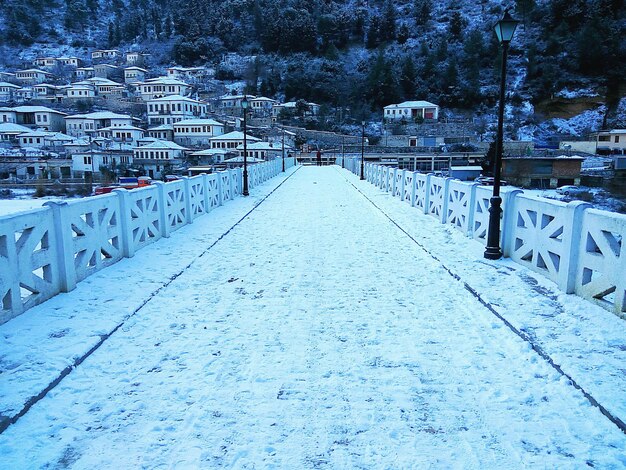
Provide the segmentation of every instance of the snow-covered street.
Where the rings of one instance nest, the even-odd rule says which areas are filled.
[[[626,420],[626,333],[621,319],[581,299],[563,294],[510,261],[484,262],[482,247],[337,167],[300,167],[257,188],[248,199],[239,198],[137,254],[89,278],[71,293],[60,295],[0,327],[0,414],[14,416],[28,399],[41,391],[69,364],[102,340],[100,346],[0,435],[0,468],[20,469],[41,468],[112,469],[145,468],[623,468],[626,464],[626,435],[561,373],[493,313],[497,312],[526,334],[593,398],[616,416]]]

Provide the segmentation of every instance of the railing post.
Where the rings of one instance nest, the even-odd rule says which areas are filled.
[[[470,195],[468,203],[469,204],[468,209],[468,223],[467,230],[465,235],[471,238],[473,237],[474,223],[475,217],[476,195],[476,188],[478,187],[478,183],[470,183]]]
[[[236,171],[232,169],[228,169],[230,189],[231,200],[234,199],[235,195],[235,185]]]
[[[430,196],[430,190],[432,173],[431,175],[430,173],[426,175],[426,180],[424,188],[424,205],[423,210],[424,214],[429,214]]]
[[[413,175],[411,193],[411,207],[415,207],[417,192],[417,176],[419,172],[415,171],[413,171]]]
[[[122,252],[124,257],[128,258],[132,258],[135,253],[132,230],[130,222],[131,218],[131,213],[129,197],[131,197],[126,189],[115,189],[113,192],[118,198],[120,206],[120,212],[121,216],[120,219]]]
[[[406,178],[407,170],[405,169],[402,170],[401,182],[400,193],[400,197],[401,201],[404,201],[405,180]]]
[[[221,171],[219,171],[215,173],[215,174],[217,178],[217,184],[218,202],[218,206],[222,206],[224,201],[223,194],[223,187]],[[248,175],[250,176],[250,171],[248,171]]]
[[[584,242],[577,236],[573,232],[581,226],[582,228],[584,213],[587,209],[592,208],[591,204],[580,201],[574,201],[567,204],[566,208],[568,224],[564,226],[564,232],[562,235],[564,240],[568,240],[568,245],[565,249],[566,256],[564,257],[563,264],[560,268],[559,277],[559,287],[568,294],[575,292],[576,280],[580,254],[579,244]]]
[[[443,225],[447,222],[447,212],[449,203],[448,198],[449,200],[449,191],[450,181],[453,179],[450,177],[446,177],[444,181],[443,192],[442,206],[441,213],[441,218],[440,220]]]
[[[161,229],[161,233],[163,238],[169,238],[170,236],[171,230],[168,218],[167,196],[166,195],[165,183],[158,181],[153,183],[157,189],[157,198],[159,210],[159,214]]]
[[[516,213],[517,215],[516,200],[518,195],[523,194],[523,190],[516,189],[514,190],[508,191],[502,195],[503,202],[504,202],[503,206],[501,228],[501,244],[503,257],[510,257],[511,251],[512,251],[513,241],[510,234],[514,233],[514,225],[516,222]]]
[[[202,183],[204,200],[205,214],[209,214],[207,213],[211,210],[209,194],[209,191],[208,176],[205,172],[201,174],[202,179]]]
[[[59,268],[60,292],[69,292],[76,287],[77,281],[76,270],[74,264],[74,246],[72,236],[71,221],[68,213],[69,205],[65,202],[58,202],[50,201],[43,204],[52,208],[53,214],[53,222],[56,239],[56,246],[59,259]]]
[[[185,214],[186,224],[192,224],[193,222],[192,208],[191,199],[191,185],[189,177],[183,177],[184,194],[185,200]]]

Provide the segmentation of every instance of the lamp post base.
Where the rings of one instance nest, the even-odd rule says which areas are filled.
[[[247,171],[244,171],[243,174],[243,182],[242,195],[245,196],[249,196],[248,181],[248,175]]]
[[[487,245],[484,254],[484,258],[492,260],[499,260],[503,255],[500,245],[500,218],[502,210],[501,205],[502,199],[498,196],[494,196],[490,198],[489,216],[489,220],[487,238]]]

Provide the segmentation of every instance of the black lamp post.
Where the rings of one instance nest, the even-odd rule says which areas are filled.
[[[516,28],[519,22],[511,17],[507,9],[504,13],[503,18],[495,25],[494,29],[502,48],[500,92],[497,136],[496,140],[494,168],[494,179],[493,194],[490,200],[488,233],[487,236],[487,245],[484,254],[485,259],[495,260],[502,258],[502,252],[500,246],[500,216],[502,211],[501,206],[502,201],[500,195],[501,174],[503,143],[503,124],[505,93],[506,77],[507,56],[509,44],[513,37]]]
[[[248,103],[247,98],[244,94],[241,104],[243,111],[243,144],[244,150],[243,183],[243,189],[242,193],[244,197],[249,195],[248,183],[247,160],[247,138],[246,134],[247,130],[247,113]]]
[[[284,123],[282,123],[282,172],[285,172],[285,134]]]
[[[342,152],[342,169],[345,168],[345,158],[344,143],[345,139],[343,135],[342,137],[342,148],[341,146]]]
[[[360,176],[360,180],[364,180],[364,152],[365,132],[364,134],[365,126],[365,122],[363,119],[362,124],[362,129],[361,150],[361,161]]]

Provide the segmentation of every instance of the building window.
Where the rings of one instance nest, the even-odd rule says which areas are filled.
[[[614,139],[614,143],[619,143],[620,139],[619,136],[615,136]]]

